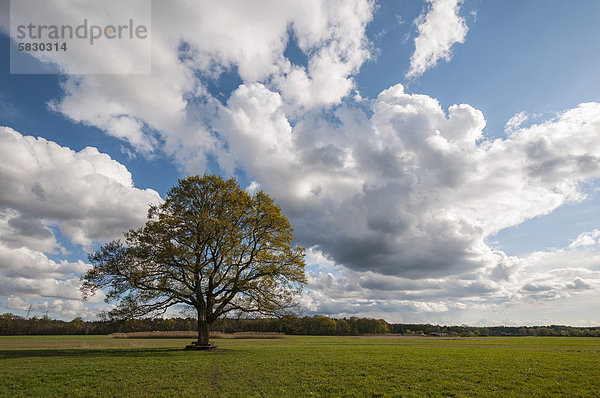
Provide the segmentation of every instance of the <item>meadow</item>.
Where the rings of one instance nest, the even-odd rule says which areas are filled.
[[[157,396],[232,397],[462,397],[484,396],[497,397],[543,397],[547,396],[600,397],[600,338],[526,337],[446,339],[442,338],[388,338],[291,336],[281,339],[214,339],[220,350],[208,352],[182,351],[188,340],[176,339],[112,339],[104,336],[0,336],[0,396],[21,397]]]

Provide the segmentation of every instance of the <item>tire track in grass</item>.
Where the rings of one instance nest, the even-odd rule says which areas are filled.
[[[218,396],[219,386],[219,361],[215,360],[212,364],[209,373],[209,378],[208,378],[210,390],[213,394],[210,395],[214,396]]]

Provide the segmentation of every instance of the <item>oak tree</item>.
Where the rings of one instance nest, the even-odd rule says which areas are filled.
[[[89,256],[92,266],[83,277],[82,293],[85,299],[101,288],[106,294],[106,302],[116,302],[116,308],[110,312],[113,317],[138,317],[164,311],[173,305],[184,304],[194,308],[198,316],[198,346],[208,346],[210,327],[218,317],[240,313],[256,313],[276,316],[292,309],[305,281],[304,249],[293,245],[293,228],[270,196],[261,191],[252,195],[242,190],[235,179],[225,180],[217,176],[205,175],[185,178],[169,191],[164,203],[150,206],[147,221],[143,227],[126,232],[123,239],[107,243]]]

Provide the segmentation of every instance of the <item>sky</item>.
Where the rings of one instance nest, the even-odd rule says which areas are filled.
[[[0,311],[68,319],[80,316],[90,320],[108,308],[101,294],[86,302],[81,301],[79,277],[90,267],[86,256],[104,243],[144,223],[148,204],[161,202],[180,177],[208,173],[235,178],[250,191],[259,188],[273,196],[295,228],[295,242],[307,248],[307,283],[300,301],[305,314],[383,318],[389,322],[482,325],[599,325],[600,279],[600,53],[599,2],[454,0],[344,1],[215,1],[141,0],[151,15],[149,73],[123,74],[72,72],[144,64],[146,53],[131,46],[115,59],[100,51],[77,59],[57,52],[21,54],[29,64],[59,72],[50,74],[12,73],[10,55],[20,41],[10,34],[9,3],[2,0],[0,28],[0,227]],[[90,19],[105,17],[106,2],[70,0],[50,5],[54,16],[77,12]],[[122,16],[132,12],[124,2],[114,2],[112,11]]]

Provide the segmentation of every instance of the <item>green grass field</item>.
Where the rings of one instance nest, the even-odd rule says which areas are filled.
[[[489,338],[452,340],[446,339],[374,339],[351,337],[292,337],[270,340],[214,340],[221,350],[210,352],[181,351],[189,340],[159,339],[111,339],[105,336],[60,336],[26,337],[0,337],[0,396],[12,397],[97,396],[130,396],[283,397],[323,396],[338,397],[415,397],[464,396],[531,397],[535,396],[600,397],[600,338]]]

